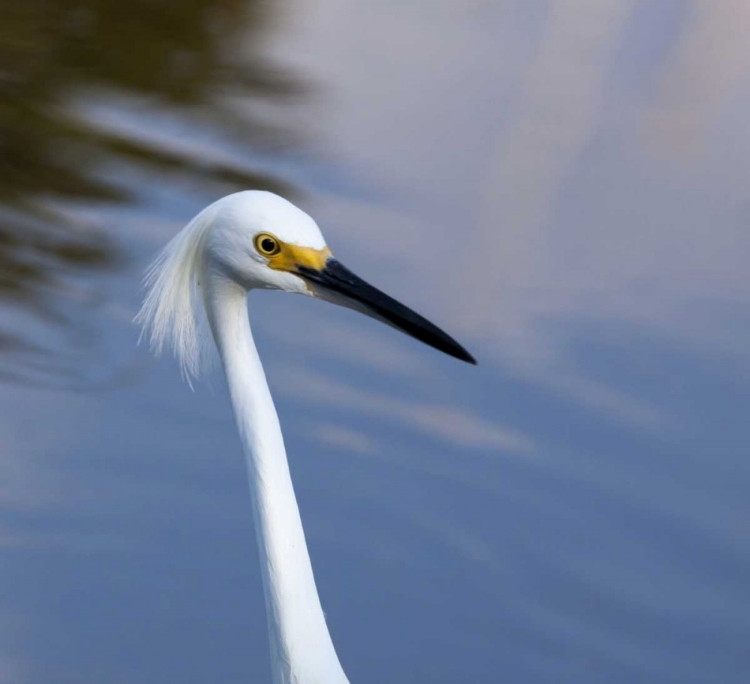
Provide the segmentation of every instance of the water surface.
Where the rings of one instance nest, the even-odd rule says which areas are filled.
[[[271,293],[251,294],[250,314],[281,418],[322,600],[343,665],[353,683],[637,682],[745,684],[750,678],[750,472],[747,429],[750,330],[748,277],[750,61],[744,29],[750,17],[746,4],[630,0],[436,3],[290,2],[275,12],[261,2],[117,3],[18,2],[0,11],[2,82],[0,189],[0,373],[0,683],[269,681],[264,611],[244,469],[222,381],[218,375],[189,392],[171,358],[152,360],[130,321],[140,305],[140,274],[161,246],[205,204],[240,187],[265,187],[286,193],[316,217],[336,254],[354,270],[448,329],[477,356],[480,366],[471,369],[369,320],[324,304]]]

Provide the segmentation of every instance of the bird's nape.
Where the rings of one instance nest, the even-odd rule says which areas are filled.
[[[357,310],[381,321],[428,345],[453,357],[476,366],[476,360],[467,350],[448,334],[420,315],[354,274],[336,259],[329,256],[322,269],[300,264],[295,271],[311,284],[316,295],[321,298]]]

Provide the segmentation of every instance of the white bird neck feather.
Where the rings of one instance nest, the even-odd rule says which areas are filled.
[[[248,467],[267,614],[274,684],[348,684],[328,631],[316,587],[277,415],[252,335],[247,311],[246,290],[220,275],[209,275],[203,283],[204,300],[209,321],[223,364],[235,417]]]

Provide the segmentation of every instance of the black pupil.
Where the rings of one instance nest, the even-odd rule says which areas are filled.
[[[261,239],[261,246],[263,250],[268,253],[274,251],[276,244],[272,239],[268,238]]]

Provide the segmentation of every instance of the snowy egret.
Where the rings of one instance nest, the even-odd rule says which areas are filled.
[[[280,425],[251,332],[246,302],[249,289],[274,289],[317,297],[359,311],[384,322],[458,359],[475,364],[473,357],[452,338],[419,315],[357,277],[334,258],[313,218],[284,199],[268,192],[246,191],[224,197],[205,209],[171,240],[146,275],[147,295],[137,319],[156,353],[170,346],[189,380],[199,373],[212,349],[218,349],[247,463],[267,613],[273,677],[274,684],[344,684],[348,682],[335,651],[321,607],[290,474]]]

